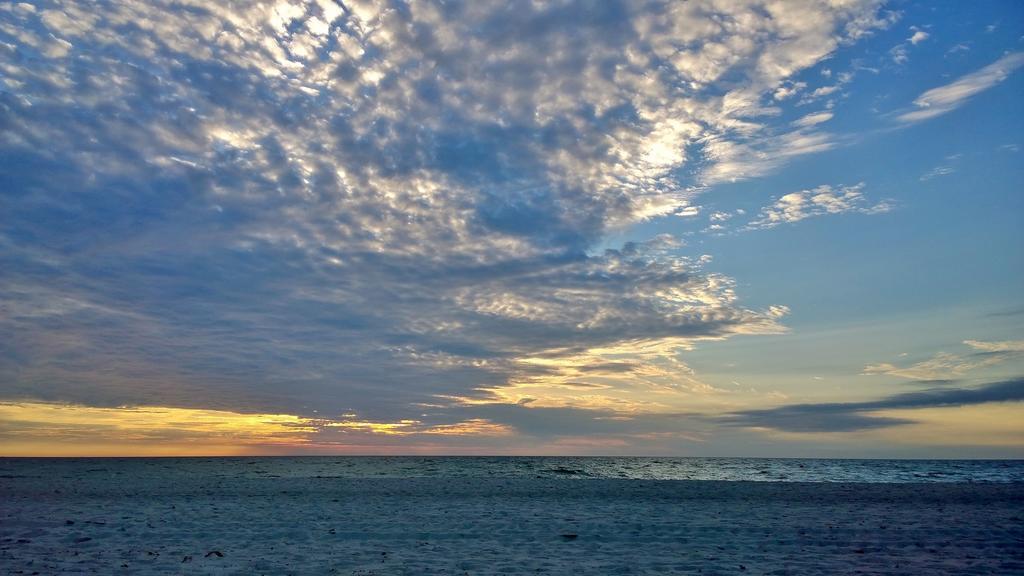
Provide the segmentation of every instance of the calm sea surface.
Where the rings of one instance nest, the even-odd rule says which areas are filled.
[[[166,479],[181,475],[202,475],[225,478],[331,478],[478,477],[589,479],[594,478],[624,478],[628,479],[894,483],[919,482],[1024,482],[1024,460],[883,460],[631,457],[332,457],[311,457],[152,458],[95,458],[37,459],[0,458],[0,478],[80,477],[92,474],[123,475],[126,480],[156,476]]]

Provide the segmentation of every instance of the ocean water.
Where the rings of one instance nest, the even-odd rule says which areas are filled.
[[[214,478],[405,478],[428,477],[461,478],[486,477],[511,478],[561,478],[569,481],[593,478],[794,482],[908,483],[959,482],[1024,482],[1024,460],[906,460],[661,457],[443,457],[409,456],[312,456],[304,457],[148,458],[0,458],[0,478],[80,478],[95,474],[119,476],[132,480],[153,477],[167,480],[179,476],[203,475]]]

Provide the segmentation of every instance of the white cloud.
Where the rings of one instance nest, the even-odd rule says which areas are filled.
[[[930,170],[921,176],[919,180],[923,182],[936,178],[952,174],[956,172],[956,163],[962,158],[962,154],[953,154],[945,157],[945,163]]]
[[[915,380],[944,380],[962,376],[972,371],[1002,363],[1024,354],[1024,341],[988,341],[966,340],[962,343],[979,352],[969,355],[940,352],[929,359],[906,366],[899,366],[889,363],[882,363],[866,366],[862,372],[866,375],[888,375]]]
[[[955,173],[956,169],[951,166],[938,166],[922,175],[919,180],[923,182],[939,177]]]
[[[785,100],[791,98],[807,87],[806,82],[794,82],[786,81],[774,92],[773,96],[775,100]]]
[[[961,42],[956,44],[948,50],[947,49],[947,54],[956,54],[962,52],[966,52],[970,51],[970,47],[969,43],[965,43]]]
[[[989,341],[965,340],[963,343],[975,349],[985,352],[1003,352],[1024,353],[1024,340],[1008,341]]]
[[[777,331],[781,308],[756,311],[739,305],[731,279],[701,270],[707,260],[672,256],[665,238],[596,255],[589,252],[614,230],[662,215],[694,216],[705,184],[762,175],[796,156],[830,149],[835,139],[809,122],[788,127],[777,105],[807,88],[794,77],[828,58],[837,48],[891,22],[874,0],[827,3],[698,1],[667,4],[416,3],[398,11],[370,2],[284,2],[229,5],[196,0],[136,2],[49,2],[46,10],[0,10],[0,47],[17,57],[4,59],[6,123],[0,151],[24,165],[4,182],[16,188],[0,229],[4,273],[0,307],[21,312],[0,318],[0,333],[15,335],[18,363],[0,364],[1,394],[117,403],[236,403],[231,409],[346,410],[396,413],[441,397],[482,398],[506,385],[539,377],[524,358],[589,359],[623,350],[661,371],[693,340]],[[833,211],[836,205],[811,198],[807,210]]]
[[[824,96],[830,95],[834,93],[839,89],[839,85],[832,85],[820,87],[811,92],[810,98],[818,98]]]
[[[897,64],[905,64],[909,59],[909,53],[907,48],[905,44],[901,44],[892,48],[890,52],[893,62]]]
[[[800,127],[811,127],[828,121],[832,119],[834,115],[832,112],[819,112],[806,115],[798,120],[794,121],[793,125]]]
[[[890,211],[892,206],[884,201],[870,206],[862,193],[864,183],[851,186],[838,186],[822,185],[813,189],[790,193],[783,196],[771,205],[763,208],[758,218],[747,225],[747,229],[765,229],[788,223],[794,223],[811,217],[852,212],[867,214],[875,214]]]
[[[914,100],[914,105],[919,109],[899,115],[898,119],[903,122],[916,122],[932,118],[949,112],[964,104],[968,99],[1000,83],[1024,63],[1024,52],[1016,52],[1005,55],[995,62],[975,72],[968,74],[949,84],[928,90]]]
[[[734,181],[762,176],[773,171],[792,157],[824,151],[836,147],[836,142],[832,134],[800,128],[796,130],[765,138],[759,141],[741,143],[722,138],[711,138],[704,145],[704,150],[710,161],[710,165],[702,175],[706,184]]]
[[[913,33],[905,42],[895,46],[889,51],[893,62],[899,65],[905,64],[909,59],[909,52],[908,41],[911,46],[915,46],[930,37],[928,33],[915,26],[910,26]]]

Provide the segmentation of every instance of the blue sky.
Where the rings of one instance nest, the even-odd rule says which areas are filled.
[[[0,5],[0,332],[0,435],[10,454],[344,453],[549,453],[943,457],[1024,455],[1024,201],[1021,197],[1024,70],[1024,8],[1017,3],[747,2],[370,3],[298,0],[278,3],[122,2],[107,7],[60,1]]]

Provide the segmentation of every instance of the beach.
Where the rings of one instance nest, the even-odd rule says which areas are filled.
[[[158,474],[133,477],[100,467],[79,475],[3,474],[0,483],[0,572],[6,574],[96,573],[101,574],[902,574],[1007,574],[1024,572],[1024,483],[842,483],[520,478],[300,478]]]

